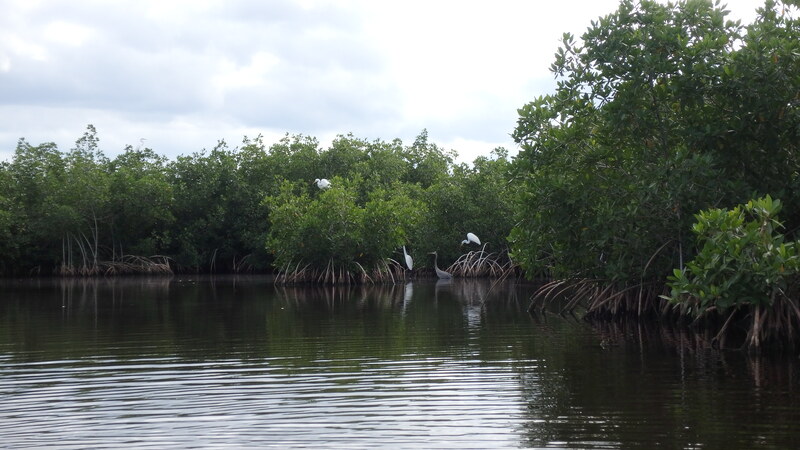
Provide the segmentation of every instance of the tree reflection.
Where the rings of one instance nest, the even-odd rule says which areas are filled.
[[[532,317],[526,310],[535,286],[522,283],[456,279],[444,284],[428,279],[386,286],[276,287],[269,278],[254,276],[216,277],[179,277],[163,278],[68,279],[16,282],[0,281],[0,348],[6,361],[74,361],[76,365],[97,360],[160,360],[197,362],[196,368],[227,362],[258,375],[267,369],[277,379],[293,380],[300,376],[326,380],[332,392],[356,392],[378,405],[382,399],[365,394],[373,375],[380,376],[380,387],[401,403],[410,382],[420,394],[434,389],[439,397],[414,399],[430,409],[457,405],[467,397],[481,414],[459,413],[469,417],[502,417],[517,435],[520,446],[619,447],[662,445],[683,448],[710,442],[709,433],[719,433],[716,441],[727,447],[754,447],[759,441],[735,424],[748,423],[775,448],[787,443],[799,412],[792,403],[798,383],[796,359],[777,355],[755,355],[714,349],[703,336],[687,330],[634,321],[592,323],[570,315],[560,315],[558,306]]]

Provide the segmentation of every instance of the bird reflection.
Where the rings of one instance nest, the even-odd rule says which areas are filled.
[[[440,279],[435,283],[434,292],[434,298],[435,302],[438,302],[439,293],[442,291],[450,291],[452,286],[453,280],[449,278]]]
[[[413,294],[413,282],[408,282],[405,286],[404,292],[402,310],[404,314],[408,306],[411,302]]]

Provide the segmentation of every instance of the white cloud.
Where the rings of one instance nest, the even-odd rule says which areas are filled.
[[[225,94],[232,90],[245,89],[264,89],[268,84],[268,77],[281,62],[279,58],[267,52],[258,52],[251,56],[250,60],[247,64],[241,65],[229,59],[222,59],[219,64],[218,73],[210,78],[216,92],[216,104],[221,105],[224,101]]]
[[[2,39],[2,44],[7,53],[5,58],[28,58],[34,61],[46,61],[49,55],[46,47],[37,43],[29,41],[19,36],[8,33],[4,33]]]
[[[273,143],[287,132],[316,136],[324,144],[338,134],[354,133],[358,138],[411,141],[426,127],[433,142],[456,150],[466,162],[499,146],[515,151],[509,136],[515,126],[518,108],[535,97],[550,92],[555,84],[548,70],[563,31],[580,35],[594,18],[614,11],[618,0],[563,0],[556,2],[501,0],[491,3],[448,0],[365,1],[290,0],[263,2],[209,0],[163,1],[113,1],[87,0],[60,3],[6,0],[0,20],[0,159],[9,158],[20,136],[35,144],[52,141],[68,150],[90,122],[98,129],[102,147],[110,156],[142,138],[156,151],[171,157],[212,147],[221,139],[237,144],[244,135],[264,134],[266,143]],[[760,1],[740,0],[729,2],[732,11],[748,22]]]
[[[84,26],[78,24],[61,21],[55,21],[46,25],[42,32],[42,38],[55,44],[73,46],[80,46],[93,37],[94,32],[90,27]]]

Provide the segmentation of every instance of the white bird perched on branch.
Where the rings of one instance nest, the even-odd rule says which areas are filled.
[[[315,179],[316,186],[320,189],[325,189],[330,188],[331,184],[329,180],[322,178],[324,179]]]
[[[467,239],[463,240],[461,244],[468,244],[472,242],[477,243],[475,244],[481,245],[481,242],[479,238],[474,234],[470,232],[468,232],[466,236],[467,236]]]
[[[408,268],[408,270],[412,270],[413,268],[413,260],[411,256],[407,254],[405,246],[403,246],[403,250],[404,254],[405,262]]]

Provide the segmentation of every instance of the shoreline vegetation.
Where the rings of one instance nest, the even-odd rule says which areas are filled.
[[[396,282],[433,275],[433,251],[442,267],[457,277],[523,277],[545,281],[530,303],[533,315],[551,301],[563,302],[563,313],[581,312],[593,320],[617,320],[625,316],[682,322],[713,336],[708,344],[717,347],[792,347],[800,341],[800,257],[797,253],[800,218],[800,26],[797,1],[765,1],[752,25],[729,21],[719,1],[680,1],[675,4],[622,0],[617,10],[593,22],[579,39],[566,32],[550,69],[558,82],[555,90],[522,106],[512,135],[520,150],[514,158],[502,147],[468,164],[455,162],[455,152],[430,143],[426,129],[410,144],[340,135],[324,150],[313,136],[289,135],[269,146],[258,136],[233,147],[221,140],[214,148],[169,160],[151,149],[129,146],[112,160],[100,150],[98,133],[91,124],[69,152],[62,152],[52,143],[33,145],[21,138],[11,161],[0,163],[0,272],[7,276],[55,273],[68,276],[185,272],[276,273],[276,283],[346,284]],[[462,237],[474,232],[484,244],[477,246]]]
[[[559,83],[554,93],[537,98],[523,107],[513,135],[522,148],[513,165],[519,185],[518,216],[508,241],[514,258],[526,273],[544,272],[550,279],[534,297],[530,310],[540,310],[543,302],[567,300],[564,312],[580,310],[593,320],[607,320],[628,316],[683,322],[694,328],[712,330],[709,345],[727,347],[795,346],[800,332],[800,316],[796,243],[800,220],[800,27],[797,2],[766,1],[748,26],[728,20],[720,2],[686,1],[669,4],[644,1],[621,1],[618,10],[593,22],[579,40],[566,32],[551,68]]]
[[[91,124],[72,149],[63,152],[50,142],[34,146],[21,138],[11,161],[0,163],[0,267],[3,276],[53,275],[70,276],[177,273],[276,273],[281,283],[379,283],[406,279],[411,272],[401,262],[405,246],[414,260],[415,277],[434,273],[429,253],[435,250],[459,277],[493,276],[515,268],[509,259],[506,238],[513,223],[511,186],[508,182],[511,163],[505,148],[494,149],[488,157],[478,157],[471,165],[455,162],[455,153],[429,142],[424,129],[410,146],[398,140],[370,142],[350,135],[339,135],[328,149],[322,149],[314,137],[288,135],[268,147],[260,137],[244,138],[241,146],[230,148],[227,143],[170,161],[149,148],[126,147],[116,158],[108,158],[100,148],[100,137]],[[486,240],[481,248],[462,243],[464,234],[474,231]],[[321,171],[328,177],[324,189],[318,185]]]
[[[282,285],[305,284],[330,285],[345,284],[395,284],[419,278],[433,278],[437,276],[428,268],[421,271],[413,272],[394,259],[388,258],[387,260],[378,262],[372,267],[365,267],[356,262],[351,263],[355,270],[344,265],[337,266],[331,259],[323,269],[299,262],[294,264],[290,261],[287,265],[276,272],[275,283]],[[483,278],[502,279],[521,276],[518,266],[509,258],[507,253],[500,254],[487,252],[482,249],[477,251],[470,251],[461,255],[445,270],[457,278]]]

